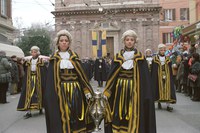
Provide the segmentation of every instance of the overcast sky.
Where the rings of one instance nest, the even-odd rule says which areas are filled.
[[[46,24],[44,23],[49,23],[53,25],[54,24],[54,20],[53,18],[54,16],[50,12],[54,10],[54,6],[52,6],[51,2],[54,3],[54,0],[12,0],[12,15],[14,26],[18,27],[16,21],[17,19],[24,24],[20,27],[22,28],[26,28],[31,26],[31,24],[39,23]]]

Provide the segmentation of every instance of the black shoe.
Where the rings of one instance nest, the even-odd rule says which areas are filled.
[[[6,104],[11,103],[7,101],[5,102],[1,102],[1,104]]]
[[[24,116],[25,119],[27,119],[33,116],[32,115],[31,113],[26,113]]]
[[[167,107],[167,111],[172,112],[173,110],[173,108],[168,106]]]
[[[40,115],[44,113],[43,112],[41,108],[39,112]]]
[[[160,102],[158,102],[158,109],[162,109],[162,106]]]
[[[194,97],[190,99],[193,101],[199,101],[199,99],[198,98],[194,98]]]

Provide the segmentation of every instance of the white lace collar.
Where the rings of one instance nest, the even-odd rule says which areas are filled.
[[[135,51],[125,51],[123,55],[123,56],[125,60],[125,61],[122,65],[123,68],[127,70],[129,70],[133,68],[133,59]]]
[[[64,52],[59,52],[60,57],[62,58],[60,64],[60,69],[74,69],[74,67],[70,60],[68,59],[70,59],[70,55],[68,51]]]
[[[161,55],[158,56],[162,66],[163,65],[165,64],[165,56],[159,56]]]
[[[32,57],[31,62],[31,71],[36,71],[36,67],[38,59],[39,58],[33,59]]]

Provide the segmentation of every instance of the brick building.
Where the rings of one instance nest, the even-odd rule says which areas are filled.
[[[189,4],[190,18],[190,24],[192,24],[198,21],[199,19],[200,21],[200,0],[189,0]]]
[[[189,0],[189,4],[190,16],[190,25],[189,25],[183,29],[183,35],[191,37],[190,38],[190,43],[194,45],[194,44],[198,44],[199,46],[196,51],[200,54],[200,0]],[[197,41],[194,36],[199,36],[199,38]]]
[[[190,17],[189,16],[189,1],[187,0],[160,0],[160,5],[162,8],[162,10],[160,14],[160,43],[165,43],[163,44],[171,45],[173,42],[173,37],[171,37],[171,32],[173,31],[174,27],[179,26],[181,25],[186,26],[189,24]]]
[[[121,37],[123,32],[129,29],[135,30],[139,37],[139,41],[137,47],[140,51],[144,52],[148,48],[156,50],[157,46],[159,43],[159,14],[160,8],[158,0],[100,0],[55,0],[55,11],[51,12],[55,15],[55,26],[56,32],[62,29],[66,29],[70,31],[73,37],[73,42],[71,48],[79,54],[81,58],[88,57],[92,57],[92,36],[91,34],[93,30],[106,30],[107,32],[106,36],[107,46],[107,51],[112,56],[125,46],[121,42]]]

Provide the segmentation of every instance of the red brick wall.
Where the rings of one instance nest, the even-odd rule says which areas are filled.
[[[161,11],[160,18],[160,28],[159,32],[160,36],[160,43],[163,43],[163,38],[162,34],[165,33],[167,33],[172,32],[174,27],[182,25],[188,25],[189,23],[189,21],[185,20],[180,20],[180,8],[189,8],[189,4],[188,0],[160,0],[160,6],[164,9]],[[168,22],[163,21],[164,17],[164,13],[162,11],[165,9],[175,9],[175,20]]]

